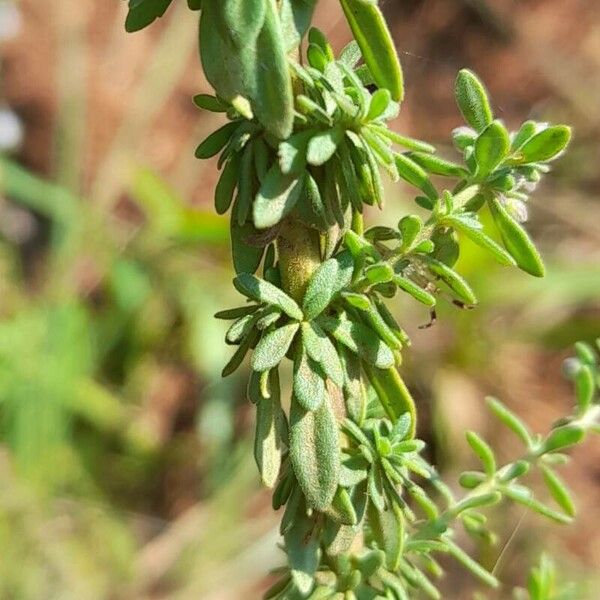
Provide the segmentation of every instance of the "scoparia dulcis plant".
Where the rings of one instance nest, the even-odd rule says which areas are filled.
[[[529,195],[572,136],[568,126],[527,121],[513,133],[494,115],[485,87],[471,71],[461,70],[454,85],[457,104],[466,124],[451,133],[459,160],[442,158],[431,144],[394,132],[387,124],[398,115],[404,92],[402,71],[390,34],[376,0],[339,0],[355,39],[337,56],[323,33],[310,25],[317,0],[188,0],[190,8],[200,12],[200,58],[215,95],[200,94],[193,99],[199,108],[223,114],[229,121],[197,146],[199,160],[219,156],[215,204],[218,214],[230,213],[234,286],[246,300],[241,306],[218,313],[216,317],[232,321],[225,340],[238,348],[222,373],[228,377],[251,354],[248,399],[256,405],[255,457],[263,483],[273,489],[273,509],[282,511],[281,533],[287,561],[265,598],[358,600],[440,597],[435,581],[443,572],[435,557],[448,553],[487,585],[498,586],[498,581],[457,544],[458,525],[476,540],[493,539],[482,510],[507,498],[562,524],[573,518],[573,502],[554,468],[567,460],[562,451],[599,428],[598,367],[593,350],[583,344],[567,370],[577,386],[576,412],[544,437],[534,434],[498,400],[489,400],[490,411],[523,442],[523,454],[511,463],[500,467],[490,446],[473,431],[466,439],[481,462],[482,470],[463,473],[459,482],[467,492],[459,497],[421,455],[425,443],[415,438],[417,410],[398,369],[410,340],[387,306],[397,294],[407,294],[430,309],[433,319],[439,300],[470,308],[478,302],[470,285],[455,269],[462,240],[469,239],[503,265],[540,277],[544,275],[543,261],[524,227]],[[394,182],[403,180],[415,188],[418,214],[406,214],[396,226],[364,227],[364,206],[384,207],[383,173]],[[129,0],[128,30],[139,30],[164,14],[172,0]],[[541,503],[523,481],[532,467],[539,467],[557,508]],[[291,364],[292,398],[281,398],[280,367]]]

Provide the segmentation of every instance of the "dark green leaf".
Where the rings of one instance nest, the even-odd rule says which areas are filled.
[[[485,88],[473,72],[464,69],[459,72],[455,86],[455,92],[457,103],[467,123],[480,132],[484,130],[493,120],[493,115]]]
[[[228,108],[220,99],[214,96],[207,94],[199,94],[193,97],[194,104],[201,109],[213,112],[219,113],[226,112]]]
[[[125,27],[127,32],[136,32],[148,26],[158,18],[162,17],[165,13],[172,1],[173,0],[129,0],[129,11],[126,20]]]
[[[201,159],[207,159],[216,155],[224,148],[237,128],[240,123],[234,122],[230,122],[220,128],[208,136],[197,148],[195,154],[196,158]]]

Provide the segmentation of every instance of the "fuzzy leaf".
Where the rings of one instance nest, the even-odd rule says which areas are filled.
[[[313,411],[319,408],[326,396],[326,390],[324,381],[318,366],[307,354],[302,344],[299,344],[294,364],[293,383],[293,391],[296,399],[303,409],[309,411]]]
[[[252,358],[252,368],[256,371],[265,371],[276,367],[283,359],[287,353],[296,334],[299,327],[299,323],[291,323],[263,335],[255,349]]]
[[[484,179],[498,167],[506,157],[510,149],[510,140],[509,135],[505,127],[498,121],[494,121],[483,130],[477,139],[475,146],[475,158],[478,166],[477,177],[480,179]]]
[[[254,223],[257,229],[265,229],[279,223],[285,216],[291,212],[301,196],[304,185],[304,176],[285,175],[276,163],[268,172],[254,201],[253,212]]]
[[[543,162],[551,160],[557,157],[566,147],[570,141],[571,137],[571,128],[561,125],[548,127],[531,138],[522,146],[517,154],[521,163]]]
[[[510,215],[504,206],[495,198],[490,198],[490,207],[494,221],[499,231],[506,248],[515,260],[518,266],[524,271],[537,277],[543,277],[545,273],[544,265],[539,253],[524,228],[514,219]]]
[[[459,73],[455,85],[455,92],[457,103],[467,123],[480,132],[484,130],[493,120],[493,114],[485,88],[473,72],[463,68]]]
[[[340,460],[340,452],[338,434],[338,428],[328,397],[316,411],[307,411],[301,407],[297,400],[293,397],[290,412],[290,456],[295,475],[304,494],[309,507],[322,511],[326,510],[330,505],[336,492],[339,478]]]
[[[240,293],[249,298],[258,302],[276,306],[293,319],[300,321],[303,320],[304,316],[300,308],[295,301],[281,290],[272,284],[249,273],[241,273],[233,280],[233,284]]]
[[[404,518],[400,508],[394,504],[389,508],[381,512],[377,510],[371,504],[368,509],[368,516],[369,522],[373,536],[379,548],[384,551],[386,559],[386,567],[391,571],[395,571],[398,569],[402,555],[404,543]]]

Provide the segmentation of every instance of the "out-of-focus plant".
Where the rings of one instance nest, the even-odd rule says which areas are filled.
[[[468,443],[482,463],[482,470],[463,473],[459,482],[468,491],[459,498],[421,455],[425,444],[416,438],[416,407],[398,371],[409,338],[384,303],[401,291],[430,308],[433,322],[439,298],[469,309],[478,303],[470,284],[454,269],[463,239],[469,239],[504,266],[516,266],[537,278],[545,275],[543,261],[524,227],[529,195],[571,139],[569,127],[528,121],[512,133],[494,116],[485,87],[471,71],[461,70],[456,81],[456,102],[467,124],[451,135],[463,159],[458,163],[438,156],[433,145],[393,132],[387,123],[397,115],[404,95],[402,70],[381,12],[375,0],[340,0],[355,40],[337,57],[323,33],[310,26],[315,0],[204,0],[188,4],[200,12],[200,55],[206,75],[217,95],[196,95],[195,102],[202,109],[226,114],[229,121],[200,144],[195,155],[202,160],[219,155],[220,176],[214,202],[219,215],[229,212],[236,289],[248,300],[243,306],[219,312],[216,317],[233,321],[225,340],[238,348],[222,373],[225,377],[237,370],[248,353],[252,354],[248,396],[257,408],[255,456],[264,485],[273,488],[273,508],[285,508],[281,528],[288,563],[265,598],[407,599],[416,595],[440,598],[434,579],[443,573],[435,555],[449,554],[485,583],[495,587],[500,582],[457,544],[456,535],[459,524],[475,539],[491,539],[483,510],[508,498],[562,524],[571,520],[574,510],[570,495],[554,468],[566,460],[563,450],[581,442],[589,431],[598,431],[597,364],[591,348],[581,345],[569,372],[577,384],[577,411],[543,436],[532,434],[524,423],[497,400],[489,400],[490,411],[525,445],[521,457],[500,467],[490,446],[474,431],[467,434]],[[384,206],[381,170],[418,188],[417,202],[426,215],[407,214],[395,227],[364,227],[364,206]],[[128,30],[139,30],[164,14],[170,1],[129,0]],[[532,467],[539,467],[559,511],[538,500],[523,480]],[[292,363],[293,383],[288,412],[281,397],[280,370],[287,358]],[[495,229],[484,228],[480,214],[488,214]],[[449,182],[440,191],[432,177]],[[307,33],[306,53],[300,49]]]

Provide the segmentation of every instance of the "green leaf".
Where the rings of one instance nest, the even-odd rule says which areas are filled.
[[[494,454],[489,445],[479,436],[475,432],[469,431],[466,434],[466,438],[470,446],[481,461],[485,471],[488,477],[492,477],[496,472],[496,462]]]
[[[129,11],[126,20],[125,27],[126,31],[130,33],[138,31],[145,28],[159,18],[163,16],[173,0],[129,0]]]
[[[455,94],[458,106],[466,121],[470,125],[478,132],[482,131],[493,121],[493,114],[490,105],[486,89],[474,73],[469,70],[463,69],[458,74],[455,85]]]
[[[287,553],[292,579],[299,593],[305,598],[314,586],[314,577],[320,561],[320,546],[314,518],[307,517],[305,503],[301,502],[293,518],[292,525],[284,535],[285,547]]]
[[[220,113],[227,112],[228,107],[218,98],[214,96],[207,94],[199,94],[194,96],[193,101],[198,108],[212,112]]]
[[[213,316],[217,319],[224,320],[236,320],[245,316],[251,314],[255,312],[259,309],[259,305],[248,305],[232,309],[228,309],[218,312]]]
[[[311,23],[313,14],[316,4],[316,0],[282,0],[279,4],[279,10],[286,47],[289,52],[296,49],[300,44]]]
[[[376,3],[369,0],[340,0],[343,9],[355,39],[360,47],[365,63],[372,74],[378,87],[389,90],[393,99],[398,102],[403,99],[404,94],[402,70],[395,50],[393,41],[382,14]]]
[[[201,159],[207,159],[212,157],[219,153],[226,145],[237,128],[239,124],[238,122],[231,122],[226,124],[208,136],[197,148],[195,154],[196,158]]]
[[[410,295],[418,301],[430,307],[436,306],[436,301],[435,297],[411,280],[400,275],[396,275],[393,280],[398,287]]]
[[[256,322],[256,317],[253,313],[245,316],[233,323],[227,332],[225,338],[227,343],[232,344],[238,344],[248,333],[254,326]]]
[[[514,151],[519,149],[531,138],[536,134],[537,129],[537,125],[535,121],[529,120],[523,123],[519,130],[514,136],[512,141],[511,148]]]
[[[510,138],[507,130],[501,122],[496,120],[486,127],[482,133],[478,136],[475,146],[475,159],[478,167],[477,172],[478,179],[485,179],[499,166],[509,153],[510,147]]]
[[[366,118],[367,121],[372,121],[377,119],[384,114],[392,100],[390,91],[387,89],[378,89],[373,95],[370,102],[368,112]]]
[[[510,215],[497,198],[491,198],[489,204],[494,221],[499,231],[505,246],[508,251],[513,257],[519,267],[524,271],[536,277],[543,277],[545,273],[544,265],[539,253],[523,227],[514,219]]]
[[[520,418],[511,411],[498,400],[490,397],[486,399],[487,405],[495,416],[505,425],[515,433],[528,448],[532,443],[533,437],[527,426],[522,422]]]
[[[351,255],[347,252],[343,252],[334,258],[327,260],[318,267],[312,276],[307,287],[303,301],[302,307],[306,320],[311,320],[315,318],[325,310],[331,303],[337,294],[350,283],[354,266]]]
[[[298,344],[294,365],[293,382],[293,391],[296,399],[303,409],[309,411],[313,411],[319,408],[326,396],[326,392],[325,383],[319,369],[318,364],[313,361],[307,354],[302,344]]]
[[[264,0],[221,0],[223,17],[228,33],[238,47],[255,43],[257,38],[263,27],[265,21],[267,9],[267,2]]]
[[[541,465],[544,481],[554,500],[569,517],[574,517],[576,513],[575,505],[567,487],[564,483],[554,471],[545,465]]]
[[[338,341],[354,352],[360,355],[368,363],[383,369],[392,367],[395,363],[395,358],[391,349],[379,339],[377,335],[368,328],[360,323],[335,317],[319,318],[319,323],[325,330],[330,332]]]
[[[450,215],[442,220],[442,223],[451,227],[462,233],[477,245],[490,252],[499,263],[506,266],[516,266],[516,262],[508,252],[482,231],[482,226],[480,222],[472,218],[461,215]]]
[[[279,308],[291,318],[299,321],[303,320],[303,314],[296,302],[281,290],[268,282],[248,273],[240,273],[233,281],[234,286],[243,295],[258,302],[269,304]]]
[[[507,497],[516,502],[529,508],[535,512],[560,524],[566,524],[572,522],[572,517],[554,510],[548,507],[534,498],[531,490],[517,484],[502,487],[502,491]]]
[[[351,420],[360,425],[362,424],[366,416],[367,400],[367,395],[361,374],[360,359],[354,354],[345,350],[341,345],[339,351],[339,356],[341,360],[344,376],[343,392],[347,414]]]
[[[243,151],[239,173],[238,186],[238,195],[236,205],[236,218],[238,225],[243,226],[248,219],[252,206],[253,197],[256,190],[255,185],[254,149],[254,145],[253,141],[249,141],[246,145]]]
[[[302,323],[302,338],[304,346],[310,358],[319,364],[328,378],[338,387],[342,387],[344,382],[342,366],[340,360],[337,349],[329,338],[317,324],[315,321],[309,323],[305,322]]]
[[[581,365],[575,374],[574,378],[576,389],[576,394],[579,412],[583,414],[590,408],[593,402],[596,388],[596,385],[593,371],[591,366],[587,365]]]
[[[402,154],[396,154],[395,158],[396,166],[400,176],[412,185],[423,191],[430,200],[437,200],[438,194],[429,177],[423,168],[407,156]]]
[[[339,144],[344,136],[344,131],[338,126],[314,135],[309,141],[307,151],[307,159],[308,163],[314,166],[321,166],[330,160],[335,153]]]
[[[288,214],[293,210],[303,191],[305,180],[303,176],[287,175],[283,174],[277,163],[269,171],[257,195],[253,205],[253,212],[254,224],[257,229],[265,229],[276,225]]]
[[[566,148],[570,141],[571,137],[571,128],[562,125],[548,127],[532,137],[523,145],[517,153],[519,163],[545,162],[556,158]]]
[[[332,519],[341,524],[346,525],[353,526],[357,524],[358,520],[357,514],[348,491],[342,487],[338,487],[330,508],[327,512],[327,515]]]
[[[414,401],[411,394],[396,368],[379,369],[363,363],[363,367],[369,380],[389,418],[394,423],[408,412],[411,418],[411,428],[409,437],[414,438],[416,431],[416,409]]]
[[[585,437],[585,431],[582,427],[572,424],[574,425],[564,425],[553,430],[548,436],[540,448],[538,453],[540,454],[555,452],[578,444]]]
[[[261,247],[250,246],[246,240],[253,236],[257,236],[257,231],[249,220],[241,226],[238,224],[237,211],[237,202],[235,202],[230,221],[231,235],[232,258],[236,273],[253,273],[258,269],[265,249]]]
[[[280,403],[279,378],[275,369],[269,374],[270,382],[271,398],[261,398],[257,404],[256,429],[254,449],[255,458],[263,484],[272,489],[277,481],[281,465],[283,451],[287,435],[287,423]]]
[[[405,251],[411,248],[423,229],[423,223],[421,218],[416,215],[407,215],[400,220],[398,227],[402,237],[402,247]]]
[[[249,350],[255,342],[259,334],[253,329],[242,342],[228,363],[223,369],[222,376],[224,378],[228,376],[237,370],[241,364]]]
[[[410,152],[409,157],[420,166],[428,172],[437,175],[448,177],[464,178],[468,176],[468,172],[463,166],[444,159],[428,152]]]
[[[256,371],[265,371],[275,367],[284,359],[299,328],[299,323],[291,323],[263,335],[260,341],[255,348],[252,358],[252,368]]]
[[[394,271],[390,264],[386,262],[381,262],[368,266],[365,270],[365,276],[370,283],[374,285],[391,281],[394,276]]]
[[[296,399],[292,398],[290,413],[290,456],[295,475],[307,501],[308,506],[320,511],[325,511],[330,505],[336,492],[339,478],[340,462],[340,452],[338,434],[338,427],[328,397],[316,411],[307,411],[301,407]]]
[[[304,169],[306,165],[306,157],[309,141],[314,135],[314,130],[310,129],[309,130],[298,132],[279,144],[278,151],[280,169],[284,174],[301,173]]]
[[[236,187],[238,183],[238,177],[240,161],[238,155],[234,155],[226,164],[220,177],[215,190],[215,206],[216,212],[220,215],[225,214],[229,209],[231,205]]]
[[[396,504],[392,504],[390,508],[381,512],[375,509],[373,505],[369,505],[368,512],[368,518],[373,537],[380,549],[384,551],[386,559],[386,566],[389,570],[394,572],[398,570],[402,556],[405,535],[404,518],[400,508]]]
[[[473,291],[467,282],[454,270],[444,263],[427,255],[420,257],[425,261],[430,271],[441,279],[458,297],[462,301],[469,305],[473,305],[477,304],[477,300]]]

